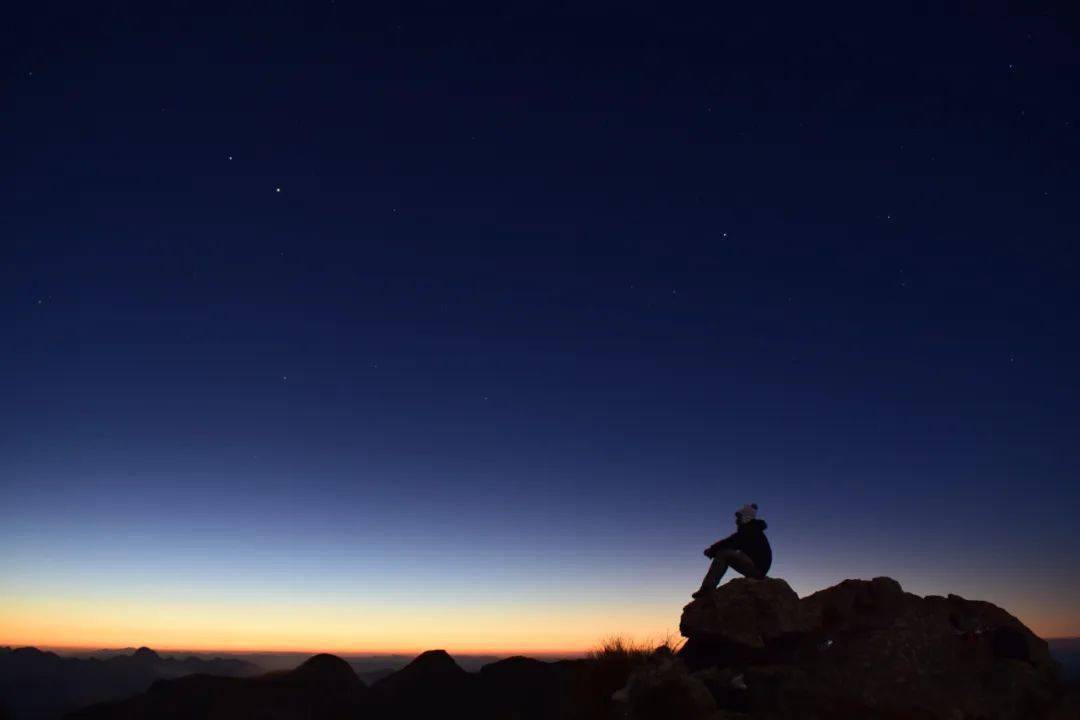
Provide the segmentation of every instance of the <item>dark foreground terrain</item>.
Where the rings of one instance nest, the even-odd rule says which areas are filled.
[[[880,577],[870,581],[850,580],[800,600],[782,579],[735,580],[684,608],[679,629],[687,639],[680,649],[639,650],[615,644],[584,659],[547,662],[517,656],[488,664],[475,673],[466,672],[443,650],[425,652],[400,670],[366,683],[343,658],[318,654],[294,669],[244,677],[247,668],[214,666],[187,675],[153,680],[148,689],[121,700],[90,705],[66,715],[77,720],[221,719],[394,719],[448,717],[530,720],[600,718],[746,720],[753,718],[979,720],[1076,720],[1080,715],[1075,688],[1066,682],[1047,645],[1011,615],[994,605],[953,596],[924,598],[905,593],[896,581]],[[45,694],[49,680],[41,678],[38,687]]]

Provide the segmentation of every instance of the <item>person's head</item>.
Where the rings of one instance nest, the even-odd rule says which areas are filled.
[[[744,506],[735,512],[735,518],[737,526],[745,524],[755,519],[756,519],[757,506],[756,503],[751,503]]]

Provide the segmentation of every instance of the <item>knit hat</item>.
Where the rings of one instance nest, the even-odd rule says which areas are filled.
[[[751,503],[744,506],[736,512],[737,524],[744,524],[752,520],[756,519],[757,507],[756,503]]]

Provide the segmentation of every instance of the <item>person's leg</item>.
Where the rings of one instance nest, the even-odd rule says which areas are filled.
[[[693,594],[695,598],[715,589],[729,566],[749,578],[759,579],[763,577],[749,556],[739,550],[724,550],[717,553],[714,557],[698,591]]]
[[[727,556],[727,551],[719,551],[713,558],[709,568],[702,582],[700,590],[695,595],[710,591],[715,589],[725,573],[728,567]]]
[[[764,576],[758,569],[751,558],[743,552],[736,550],[726,551],[726,563],[746,577],[756,579],[760,579]]]

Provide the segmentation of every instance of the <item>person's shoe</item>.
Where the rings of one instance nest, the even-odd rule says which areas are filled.
[[[705,589],[700,589],[692,593],[692,598],[697,599],[707,594],[709,591]]]

